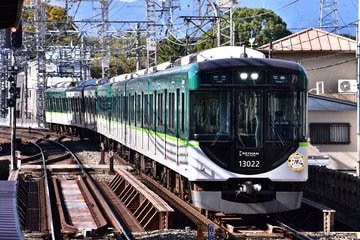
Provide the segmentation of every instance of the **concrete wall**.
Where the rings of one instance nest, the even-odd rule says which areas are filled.
[[[325,93],[330,94],[338,94],[338,79],[357,79],[357,65],[355,57],[355,52],[344,53],[320,52],[300,52],[298,53],[294,52],[286,53],[276,52],[273,54],[273,58],[281,59],[298,62],[298,63],[302,64],[307,71],[309,78],[309,90],[316,88],[316,81],[323,81],[324,85]],[[339,98],[344,99],[341,95],[345,94],[340,94]],[[346,98],[347,96],[343,96]]]
[[[357,111],[309,111],[309,123],[350,123],[350,144],[340,145],[309,145],[309,155],[320,156],[328,156],[330,159],[328,167],[332,169],[351,170],[356,170],[357,152],[357,133],[356,135],[357,129]]]

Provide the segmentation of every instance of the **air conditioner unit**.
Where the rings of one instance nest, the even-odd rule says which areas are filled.
[[[357,80],[339,79],[338,82],[338,92],[341,93],[353,93],[357,92]]]
[[[316,94],[324,94],[324,82],[322,81],[317,81],[316,84]]]

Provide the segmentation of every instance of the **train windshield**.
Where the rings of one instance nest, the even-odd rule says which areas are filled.
[[[215,140],[219,139],[230,138],[231,134],[231,128],[230,124],[231,118],[231,92],[229,91],[198,91],[193,93],[190,101],[195,105],[192,105],[192,131],[194,138],[201,139],[211,139]]]
[[[273,140],[282,142],[291,140],[301,140],[305,139],[306,129],[305,115],[306,109],[303,108],[306,106],[306,93],[294,91],[290,92],[273,91],[267,93],[267,102],[268,118],[266,130],[268,140]]]
[[[240,146],[245,147],[261,147],[261,120],[262,118],[260,109],[261,105],[261,91],[242,91],[237,94],[237,130],[238,138]]]

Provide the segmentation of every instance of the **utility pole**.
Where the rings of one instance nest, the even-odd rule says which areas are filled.
[[[9,110],[10,116],[11,138],[11,165],[10,170],[13,171],[17,170],[17,159],[15,155],[16,143],[16,100],[20,94],[20,88],[17,88],[17,79],[18,67],[16,66],[15,55],[16,50],[22,46],[22,22],[18,26],[14,26],[6,30],[6,34],[5,38],[6,38],[5,46],[11,49],[11,66],[8,67],[8,72],[10,73],[8,77],[9,87],[9,97],[7,100],[7,106]]]
[[[17,159],[15,155],[16,147],[16,109],[17,87],[16,88],[17,81],[17,75],[18,69],[14,64],[14,56],[12,56],[12,66],[9,67],[10,77],[9,75],[8,80],[10,84],[9,91],[10,95],[8,100],[8,104],[10,115],[11,138],[11,169],[9,170],[13,171],[17,170]]]
[[[337,0],[320,0],[320,14],[319,21],[318,25],[319,29],[331,29],[334,33],[338,34],[338,17]]]

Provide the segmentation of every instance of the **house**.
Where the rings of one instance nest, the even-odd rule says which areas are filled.
[[[282,59],[297,62],[303,65],[307,71],[309,78],[309,92],[347,100],[354,101],[356,89],[354,83],[357,78],[356,46],[356,41],[342,36],[314,28],[309,28],[275,41],[270,44],[264,45],[256,49],[267,54],[272,51],[272,58]],[[342,83],[350,82],[348,87]]]
[[[309,157],[311,162],[311,158],[321,161],[321,159],[329,159],[327,167],[332,169],[347,170],[356,170],[357,154],[357,104],[354,102],[333,98],[326,97],[318,95],[309,94],[308,102],[309,136]]]
[[[338,35],[314,28],[309,28],[262,46],[256,49],[275,58],[298,62],[303,65],[307,72],[309,77],[309,100],[308,124],[309,130],[309,158],[323,163],[326,162],[328,167],[333,169],[350,170],[356,170],[357,154],[357,106],[356,102],[357,80],[356,41]]]

